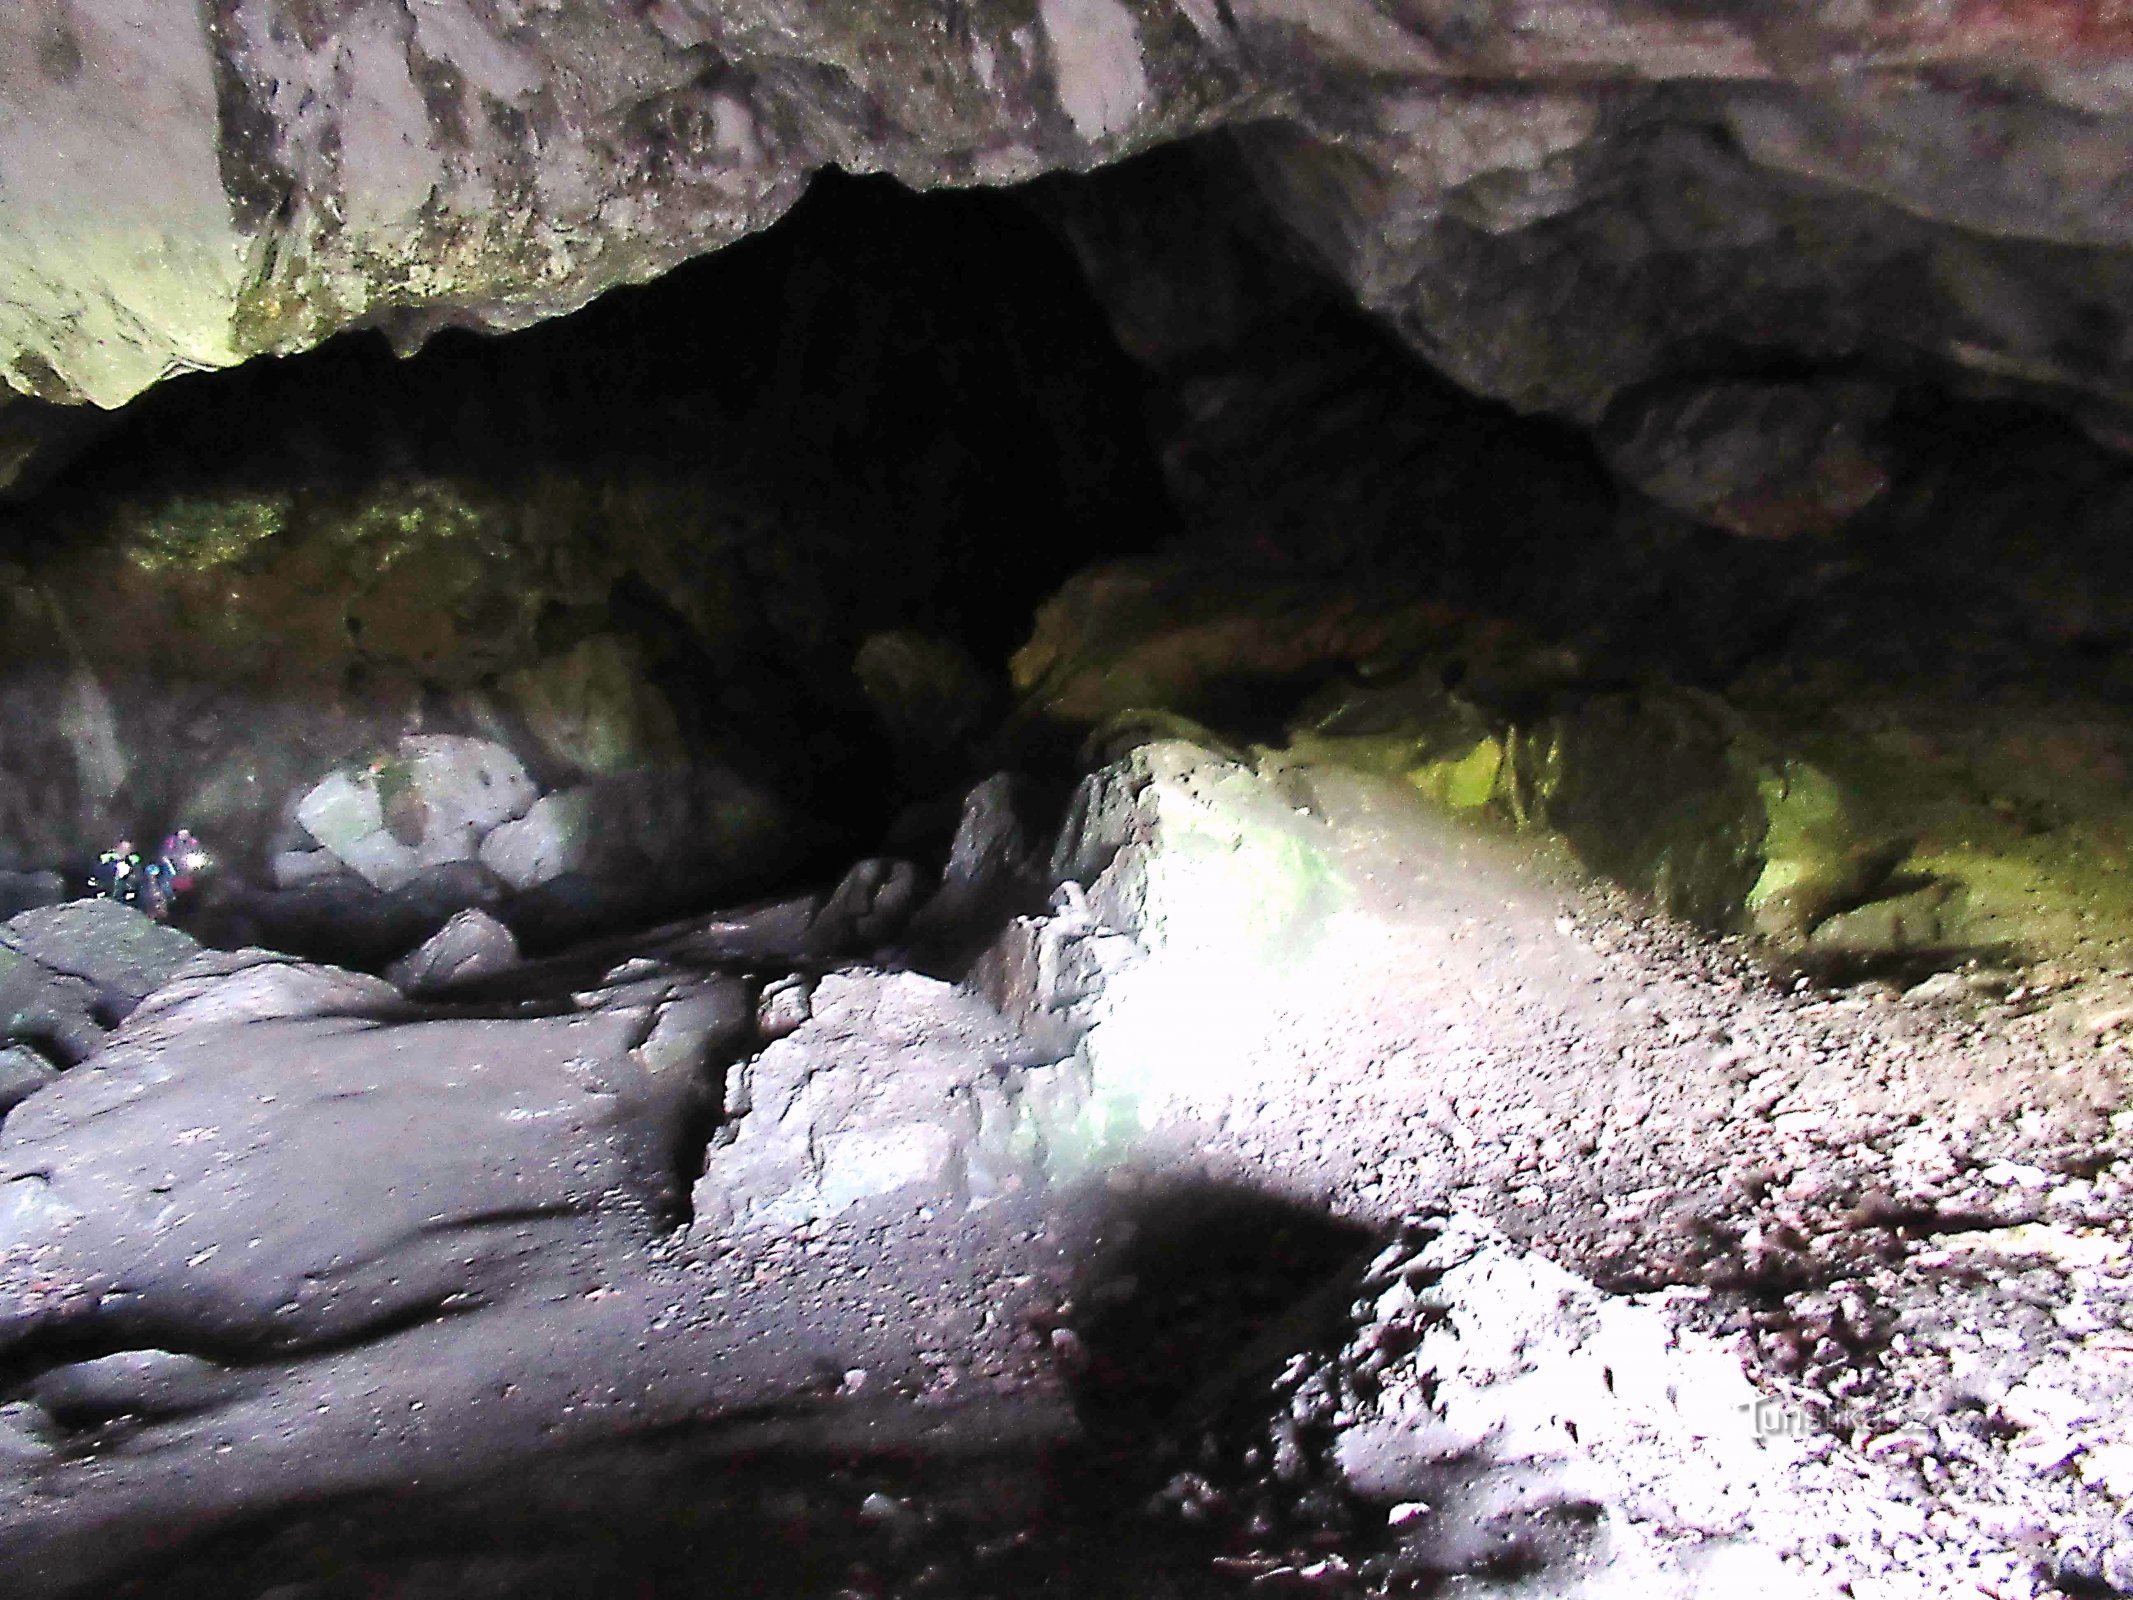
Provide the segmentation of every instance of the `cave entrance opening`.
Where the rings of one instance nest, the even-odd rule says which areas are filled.
[[[827,172],[778,227],[644,286],[615,291],[573,316],[505,337],[447,331],[400,359],[376,335],[349,334],[303,356],[169,381],[130,406],[34,497],[0,510],[11,534],[0,856],[17,899],[77,891],[99,849],[188,826],[213,846],[219,871],[178,918],[215,943],[255,942],[375,968],[461,905],[487,905],[536,947],[770,891],[883,849],[939,850],[1007,705],[1006,663],[1039,603],[1085,563],[1152,547],[1176,525],[1145,423],[1148,380],[1125,356],[1055,229],[1012,194],[915,195],[888,181]]]

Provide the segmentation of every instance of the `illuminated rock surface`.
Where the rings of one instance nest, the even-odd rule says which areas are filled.
[[[2125,78],[2133,38],[2100,6],[1859,9],[1811,0],[1678,11],[1604,3],[1372,9],[1331,0],[1229,6],[1091,0],[940,15],[926,7],[669,5],[626,17],[442,3],[411,12],[380,0],[301,19],[242,3],[179,18],[129,0],[75,0],[10,21],[0,268],[16,290],[0,333],[0,367],[23,394],[113,406],[167,373],[303,347],[351,325],[383,326],[410,345],[441,324],[519,327],[761,228],[789,207],[817,167],[888,171],[915,185],[998,183],[1111,159],[1215,125],[1237,127],[1241,159],[1285,219],[1362,301],[1465,384],[1518,405],[1599,422],[1626,391],[1725,345],[1824,363],[1858,356],[1928,362],[1980,388],[2046,396],[2109,433],[2122,429],[2126,393],[2114,371],[2129,312],[2128,223],[2115,185],[2133,140]]]

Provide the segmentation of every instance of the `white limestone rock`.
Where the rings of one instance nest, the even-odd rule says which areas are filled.
[[[514,889],[522,892],[584,868],[589,859],[593,835],[593,789],[582,786],[543,796],[521,817],[497,826],[484,840],[478,855],[483,864]]]
[[[524,815],[534,804],[539,790],[517,757],[504,746],[488,740],[452,735],[429,735],[402,739],[393,757],[359,769],[332,772],[299,801],[296,817],[320,844],[378,889],[388,892],[404,887],[429,867],[475,859],[486,836],[500,825]]]

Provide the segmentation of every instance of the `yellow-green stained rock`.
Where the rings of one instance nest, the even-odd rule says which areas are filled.
[[[605,776],[681,760],[681,737],[673,712],[663,693],[647,679],[645,663],[638,648],[618,635],[602,634],[588,638],[566,654],[507,675],[501,682],[504,694],[548,753],[588,775]]]
[[[1815,928],[1806,945],[1815,954],[1867,957],[1907,954],[1938,949],[1946,944],[1950,927],[1960,923],[1950,915],[1953,890],[1947,884],[1931,884],[1909,892],[1874,901],[1829,916]]]
[[[1597,697],[1521,734],[1514,747],[1516,808],[1521,823],[1541,825],[1564,837],[1587,867],[1652,896],[1665,911],[1708,926],[1730,926],[1761,872],[1765,821],[1754,769],[1741,751],[1742,723],[1721,701],[1680,689]]]
[[[1842,785],[1823,769],[1805,761],[1781,760],[1761,771],[1758,785],[1767,822],[1763,843],[1763,868],[1744,904],[1748,927],[1765,936],[1788,944],[1807,938],[1821,921],[1842,908],[1866,899],[1908,850],[1904,841],[1877,834],[1856,812]]]
[[[1481,810],[1497,797],[1499,782],[1504,772],[1504,749],[1495,738],[1484,738],[1462,757],[1449,758],[1408,770],[1407,780],[1427,797],[1457,811]]]
[[[1439,807],[1557,836],[1591,869],[1706,927],[1754,934],[1782,952],[1866,960],[1926,953],[2133,967],[2133,731],[2115,709],[2052,701],[1975,704],[1890,696],[1862,683],[1738,685],[1718,694],[1657,682],[1631,692],[1590,693],[1577,684],[1576,658],[1486,619],[1336,598],[1301,585],[1245,587],[1147,562],[1085,572],[1047,606],[1014,669],[1027,712],[1072,722],[1118,718],[1135,738],[1164,729],[1217,745],[1228,707],[1257,683],[1293,682],[1306,671],[1337,680],[1308,701],[1290,724],[1284,761],[1338,765],[1400,780]],[[1128,741],[1092,740],[1090,760],[1116,758]],[[1277,887],[1290,866],[1266,864]]]
[[[141,518],[139,539],[127,551],[127,560],[147,574],[204,573],[239,562],[285,531],[290,511],[290,498],[278,495],[256,498],[242,496],[178,498]]]

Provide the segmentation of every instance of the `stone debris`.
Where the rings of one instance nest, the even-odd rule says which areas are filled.
[[[765,985],[758,1003],[756,1018],[757,1030],[766,1043],[786,1038],[811,1018],[814,980],[803,975],[796,975]]]
[[[2117,1178],[2069,1179],[2034,1131],[1971,1161],[1926,1123],[1881,1154],[1865,1109],[1837,1103],[1851,1030],[1896,1027],[1896,1002],[1750,991],[1719,971],[1655,979],[1638,940],[1678,937],[1514,880],[1447,831],[1397,834],[1396,786],[1157,742],[1089,781],[1071,812],[1048,913],[1011,917],[958,984],[886,964],[824,968],[820,929],[856,927],[900,876],[886,859],[861,863],[837,895],[780,900],[560,958],[571,1007],[494,994],[445,1016],[378,979],[258,952],[198,952],[143,999],[84,1069],[49,1080],[0,1126],[0,1342],[23,1376],[0,1396],[0,1470],[65,1484],[56,1512],[0,1518],[0,1549],[60,1548],[80,1571],[86,1527],[125,1527],[183,1459],[188,1506],[270,1506],[339,1472],[398,1482],[427,1451],[430,1420],[537,1449],[557,1430],[731,1417],[740,1389],[775,1365],[789,1438],[971,1450],[951,1416],[1038,1391],[1084,1399],[1132,1360],[1186,1389],[1182,1405],[1139,1411],[1116,1485],[1154,1503],[1158,1573],[1366,1595],[1415,1584],[1539,1596],[2035,1595],[2044,1570],[2096,1585],[2124,1569],[2126,1541],[2099,1508],[2128,1489],[2118,1339],[2127,1304]],[[1043,1241],[1053,1223],[1129,1236],[1167,1182],[1297,1198],[1295,1215],[1365,1217],[1451,1181],[1421,1168],[1434,1155],[1555,1255],[1620,1261],[1719,1289],[1610,1295],[1465,1211],[1420,1210],[1319,1294],[1283,1278],[1233,1359],[1205,1361],[1195,1343],[1235,1312],[1179,1262],[1079,1275],[1091,1252]],[[969,1551],[951,1497],[1000,1487],[982,1449],[949,1498],[870,1479],[845,1504],[880,1594],[1018,1592],[1075,1557],[1041,1494]],[[1752,1139],[1707,1176],[1713,1210],[1686,1231],[1662,1215],[1679,1152]],[[1777,1179],[1748,1172],[1799,1138],[1861,1142]],[[1919,1005],[1919,1029],[1950,1029],[1998,992],[1968,987]],[[996,1224],[1002,1277],[981,1291],[950,1256]],[[1219,1058],[1194,1095],[1163,1111],[1154,1093],[1197,1054]],[[1105,1317],[1161,1319],[1147,1349],[1121,1348]],[[1303,1006],[1392,998],[1336,1028]],[[1409,864],[1395,900],[1360,837]],[[1252,904],[1223,889],[1221,863],[1254,863]],[[1890,1030],[1887,1061],[1948,1066]],[[1198,987],[1207,969],[1255,974],[1249,989]],[[469,1588],[477,1569],[454,1553],[435,1570]]]
[[[44,1416],[64,1430],[75,1430],[124,1417],[151,1418],[183,1415],[227,1403],[250,1387],[246,1380],[217,1364],[199,1357],[153,1349],[137,1349],[63,1365],[40,1374],[28,1387],[29,1398]]]
[[[331,772],[297,802],[296,817],[315,840],[378,889],[390,892],[408,885],[426,868],[475,859],[486,834],[527,812],[539,793],[516,754],[493,741],[454,735],[411,735],[401,740],[393,755],[364,768]]]
[[[386,978],[404,993],[415,994],[446,990],[452,986],[498,975],[516,966],[521,958],[517,941],[508,926],[476,907],[456,914],[422,945],[387,970]]]
[[[914,919],[914,937],[941,944],[989,933],[1006,913],[1034,908],[1021,903],[1041,896],[1037,850],[1020,815],[1017,779],[1005,772],[988,777],[966,795],[938,889]]]
[[[318,848],[281,851],[274,854],[269,861],[269,876],[276,889],[292,890],[333,879],[349,872],[348,864],[330,850]]]
[[[1604,1294],[1469,1216],[1411,1218],[1354,1278],[1346,1335],[1334,1349],[1291,1353],[1269,1389],[1240,1380],[1228,1424],[1209,1432],[1193,1456],[1197,1466],[1165,1488],[1158,1506],[1238,1525],[1266,1561],[1339,1533],[1347,1575],[1360,1589],[1489,1581],[1491,1593],[1559,1597],[1836,1593],[1787,1569],[1768,1527],[1795,1532],[1783,1470],[1798,1441],[1756,1428],[1770,1404],[1717,1345],[1675,1332],[1658,1309]]]
[[[807,958],[823,902],[818,896],[801,896],[737,910],[699,921],[667,946],[678,957],[710,961],[732,961],[763,965],[796,964]]]

